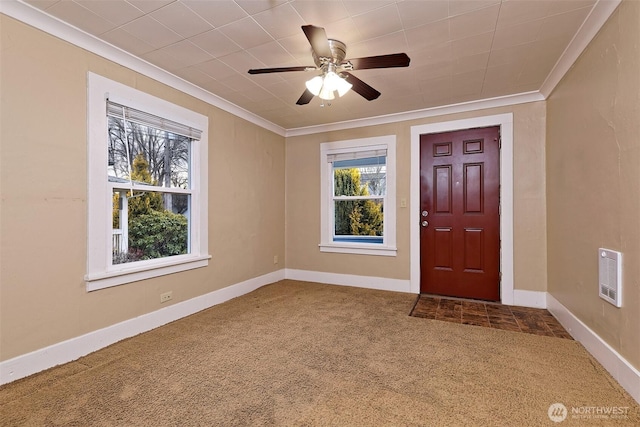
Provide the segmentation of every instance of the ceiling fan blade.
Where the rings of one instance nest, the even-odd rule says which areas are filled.
[[[311,25],[306,25],[301,27],[306,36],[313,50],[318,57],[322,57],[331,58],[332,54],[327,36],[324,28]]]
[[[342,72],[346,76],[345,78],[348,83],[352,84],[352,89],[366,99],[370,101],[378,98],[381,94],[381,93],[358,78],[351,74],[347,72]]]
[[[345,72],[344,71],[345,79],[354,86],[352,88],[355,92],[359,94],[368,101],[372,101],[380,96],[380,92],[379,92],[358,78],[352,74]]]
[[[273,73],[282,72],[301,71],[316,70],[316,67],[304,66],[297,66],[295,67],[286,67],[274,68],[252,69],[248,70],[248,74],[260,74]]]
[[[303,105],[307,104],[313,99],[314,95],[307,89],[305,89],[305,91],[301,96],[296,103],[298,105]]]
[[[405,53],[398,53],[396,54],[392,54],[351,59],[350,59],[345,62],[350,62],[353,66],[353,70],[371,69],[378,68],[409,67],[410,59]]]

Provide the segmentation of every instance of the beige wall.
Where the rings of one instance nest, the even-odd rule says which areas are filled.
[[[583,322],[636,367],[640,368],[640,248],[640,46],[640,1],[624,1],[547,100],[547,163],[549,292]],[[597,250],[600,246],[623,252],[623,308],[616,308],[598,297]]]
[[[173,290],[173,304],[283,268],[283,263],[273,265],[274,254],[284,259],[284,167],[285,151],[284,138],[173,89],[0,14],[1,47],[0,78],[1,91],[0,162],[1,205],[0,230],[0,360],[5,360],[160,309],[159,293]],[[85,289],[87,186],[86,77],[88,70],[209,116],[209,246],[212,257],[209,267],[87,293]]]
[[[514,119],[514,177],[514,288],[521,290],[546,291],[545,152],[545,102],[536,102],[508,107],[495,108],[469,113],[456,114],[362,128],[286,138],[286,181],[287,189],[286,212],[287,216],[286,261],[287,268],[323,272],[401,279],[409,280],[410,274],[410,257],[409,214],[411,207],[401,208],[399,202],[401,198],[410,199],[410,136],[411,126],[512,112]],[[383,135],[397,135],[397,240],[398,252],[396,257],[324,253],[319,252],[320,232],[320,143]]]
[[[409,280],[409,208],[397,208],[397,257],[390,257],[321,253],[318,248],[320,230],[319,183],[319,143],[390,134],[397,135],[397,199],[410,199],[410,126],[511,112],[514,117],[514,255],[515,290],[547,291],[547,237],[545,179],[545,152],[546,102],[540,102],[286,139],[166,86],[1,15],[2,61],[0,65],[2,97],[0,152],[1,205],[0,290],[0,360],[4,360],[159,309],[159,293],[172,289],[176,303],[285,267],[304,270]],[[210,117],[209,177],[209,248],[213,257],[210,267],[89,293],[85,291],[86,232],[86,72],[91,71],[191,109]],[[282,260],[278,266],[273,264],[274,254]]]

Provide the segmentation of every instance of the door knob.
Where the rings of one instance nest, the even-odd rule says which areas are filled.
[[[427,227],[428,226],[428,222],[426,221],[422,221],[421,225],[424,227]]]

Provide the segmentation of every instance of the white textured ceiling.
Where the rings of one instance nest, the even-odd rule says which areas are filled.
[[[285,129],[297,128],[391,114],[539,90],[598,0],[335,0],[331,1],[281,0],[25,0],[28,4],[149,62]],[[411,59],[410,67],[353,71],[356,76],[382,93],[378,100],[368,101],[352,91],[323,108],[318,97],[303,107],[295,104],[314,72],[293,72],[273,74],[249,75],[246,70],[254,68],[314,65],[309,44],[301,29],[306,23],[324,27],[329,38],[337,39],[347,44],[347,58],[406,52]]]

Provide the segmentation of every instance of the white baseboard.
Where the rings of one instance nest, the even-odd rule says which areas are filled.
[[[586,349],[612,376],[639,404],[640,402],[640,371],[633,366],[613,348],[551,295],[547,293],[547,308],[570,334],[575,339],[581,343]]]
[[[297,280],[329,284],[359,287],[372,289],[394,291],[410,293],[419,293],[412,290],[410,280],[343,274],[334,273],[292,269],[285,269],[285,279]],[[512,294],[513,295],[511,305],[538,308],[546,308],[546,292],[521,290],[515,289]]]
[[[364,276],[311,271],[305,270],[285,269],[285,279],[305,281],[337,285],[349,286],[381,290],[412,293],[409,280]]]
[[[0,385],[8,383],[58,365],[72,361],[119,341],[142,333],[253,291],[261,287],[284,279],[288,279],[410,293],[410,280],[404,280],[289,269],[283,269],[236,284],[114,325],[19,356],[0,363]],[[588,351],[636,401],[640,403],[640,371],[633,366],[608,344],[551,295],[545,292],[514,290],[514,305],[548,309],[571,335],[585,347]]]
[[[547,293],[543,291],[537,291],[519,290],[515,289],[513,292],[513,301],[510,305],[526,307],[539,308],[543,309],[547,308]]]
[[[0,385],[8,383],[58,365],[69,362],[117,342],[150,330],[224,302],[285,278],[285,270],[283,269],[241,282],[186,301],[180,302],[150,313],[74,338],[7,360],[0,363]]]

